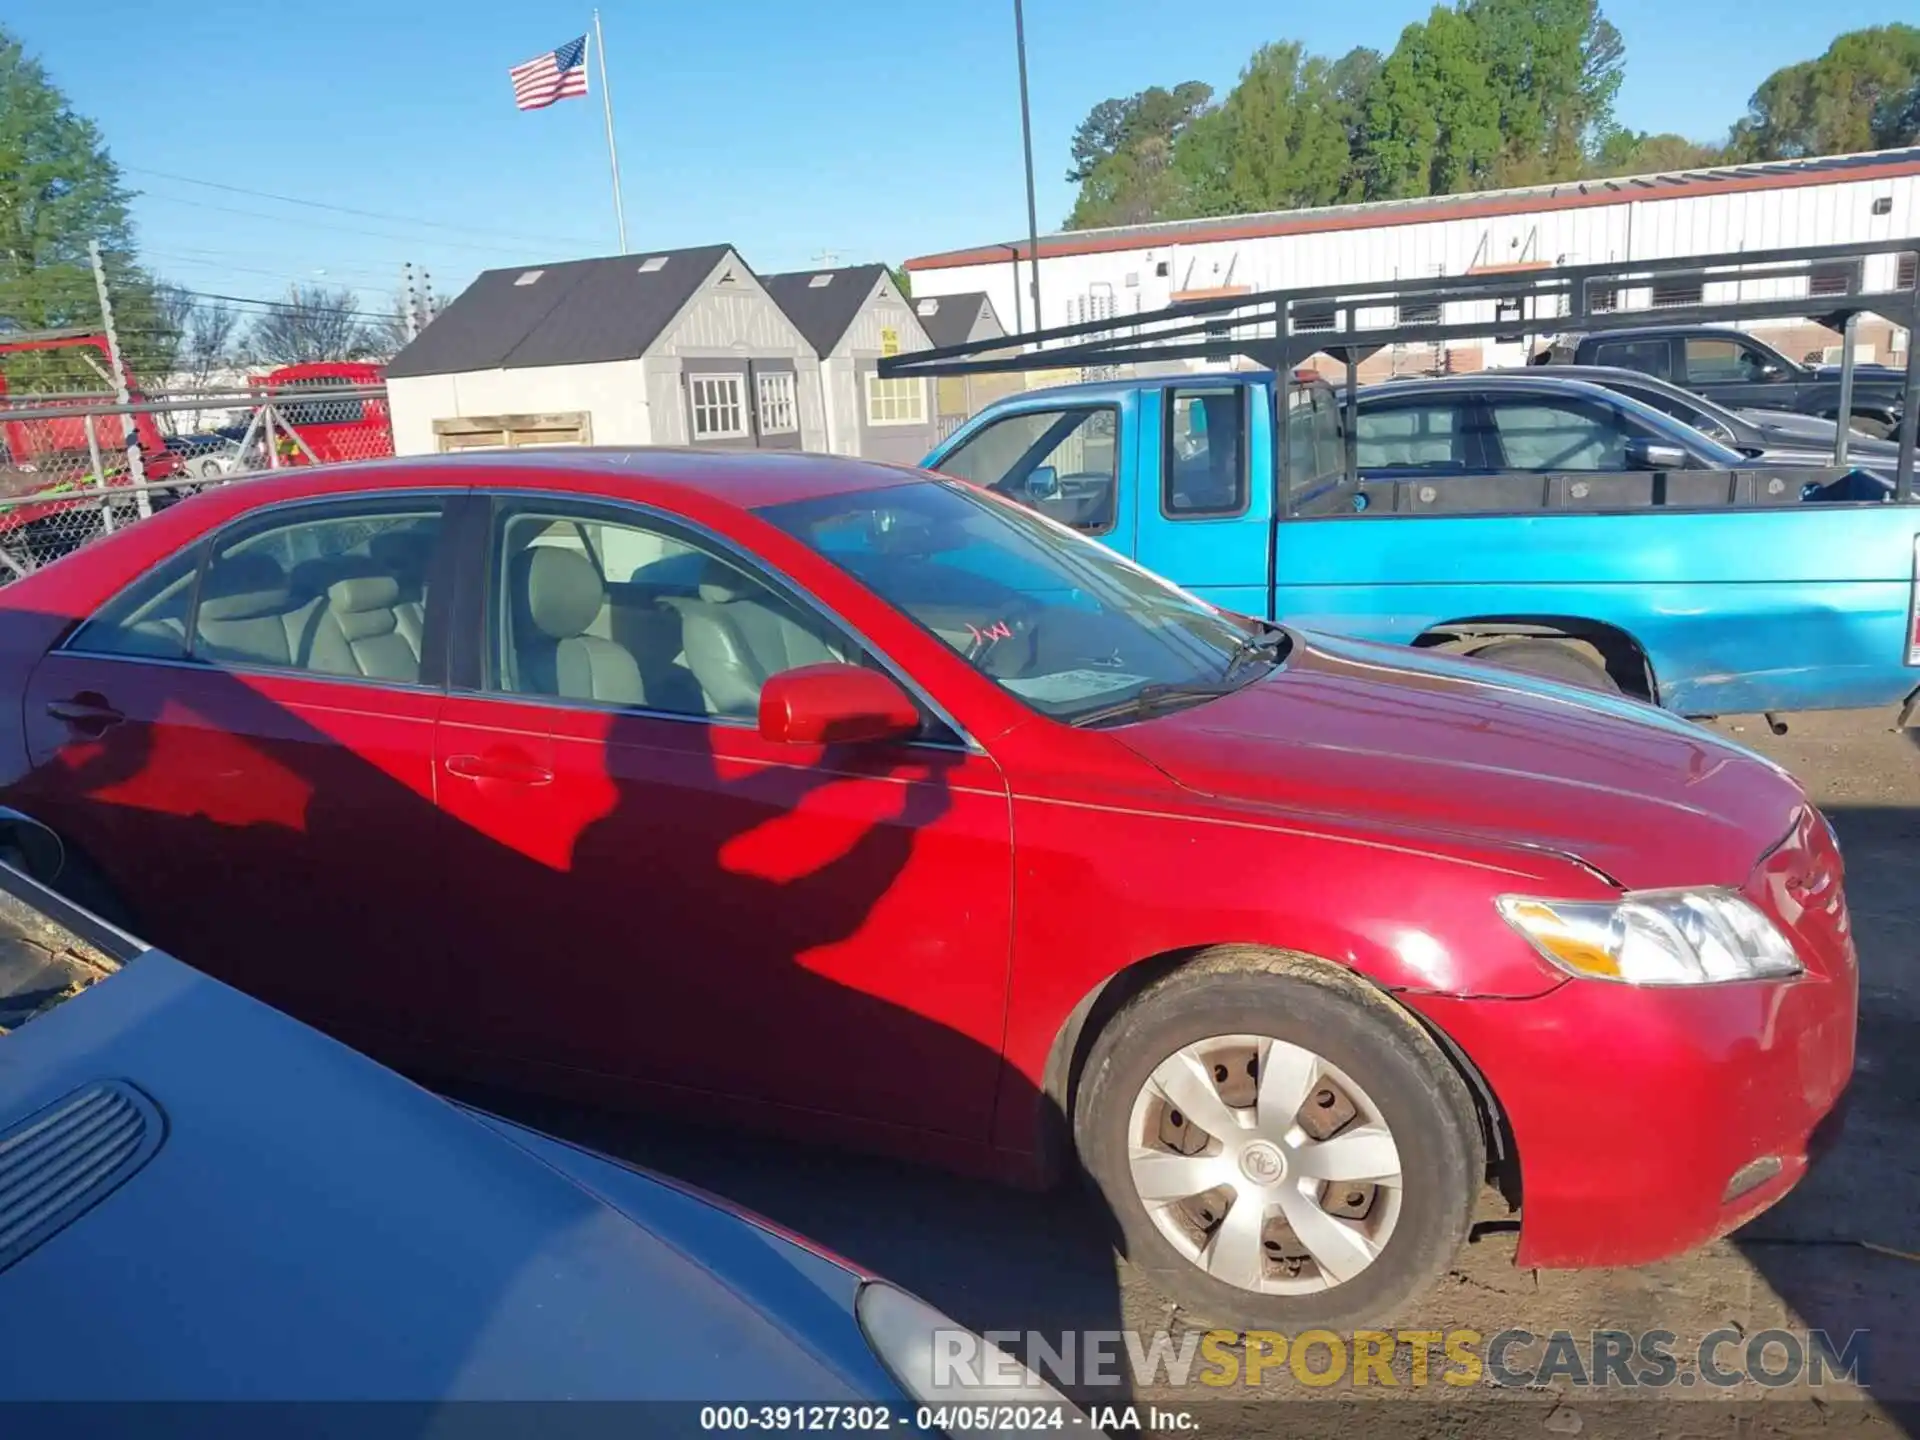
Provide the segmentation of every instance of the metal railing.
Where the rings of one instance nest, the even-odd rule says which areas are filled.
[[[21,394],[0,397],[0,584],[19,577],[200,490],[281,469],[389,456],[394,452],[384,387],[292,389],[243,389],[118,398],[95,393]]]

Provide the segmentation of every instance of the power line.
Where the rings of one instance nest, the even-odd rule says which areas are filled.
[[[147,199],[192,206],[195,210],[241,216],[278,224],[297,225],[306,229],[322,229],[351,235],[395,241],[416,246],[429,244],[493,254],[515,253],[524,256],[524,249],[518,246],[473,244],[435,237],[425,237],[328,224],[295,216],[277,215],[225,206],[210,204],[180,196],[150,195]]]
[[[270,192],[140,167],[122,166],[123,170],[202,187],[367,218],[453,230],[466,234],[492,234],[517,240],[550,243],[599,245],[603,241],[574,236],[536,235],[459,222],[443,222],[420,217],[373,211]]]

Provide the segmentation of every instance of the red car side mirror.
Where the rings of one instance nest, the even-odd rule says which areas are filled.
[[[918,710],[905,691],[890,677],[858,665],[832,662],[801,667],[776,674],[765,683],[760,694],[758,725],[760,736],[772,742],[794,744],[843,744],[902,739],[916,733],[922,721]]]

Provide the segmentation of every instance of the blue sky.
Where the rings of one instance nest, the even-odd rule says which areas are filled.
[[[615,251],[597,71],[594,97],[524,114],[512,107],[507,68],[588,28],[590,8],[544,0],[331,0],[320,6],[277,0],[12,0],[5,20],[106,135],[133,188],[142,243],[153,269],[193,289],[251,297],[276,295],[293,279],[352,285],[370,299],[395,289],[402,260],[425,267],[439,291],[457,290],[480,269]],[[763,273],[807,266],[829,251],[843,263],[889,260],[1021,234],[1026,228],[1010,0],[732,0],[608,0],[602,5],[632,249],[731,241]],[[1025,0],[1041,230],[1055,227],[1072,203],[1065,173],[1071,130],[1098,99],[1195,77],[1224,90],[1256,44],[1293,37],[1328,55],[1363,43],[1385,50],[1427,3],[1168,5],[1165,0]],[[1628,47],[1618,118],[1635,128],[1717,138],[1772,68],[1819,53],[1837,32],[1899,18],[1906,5],[1870,0],[1604,0]],[[313,208],[242,192],[266,192],[393,218]]]

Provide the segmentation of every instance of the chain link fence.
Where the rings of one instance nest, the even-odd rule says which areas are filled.
[[[384,387],[290,380],[273,388],[150,395],[119,405],[110,394],[14,394],[0,401],[0,585],[203,489],[280,469],[385,457],[395,453]]]

